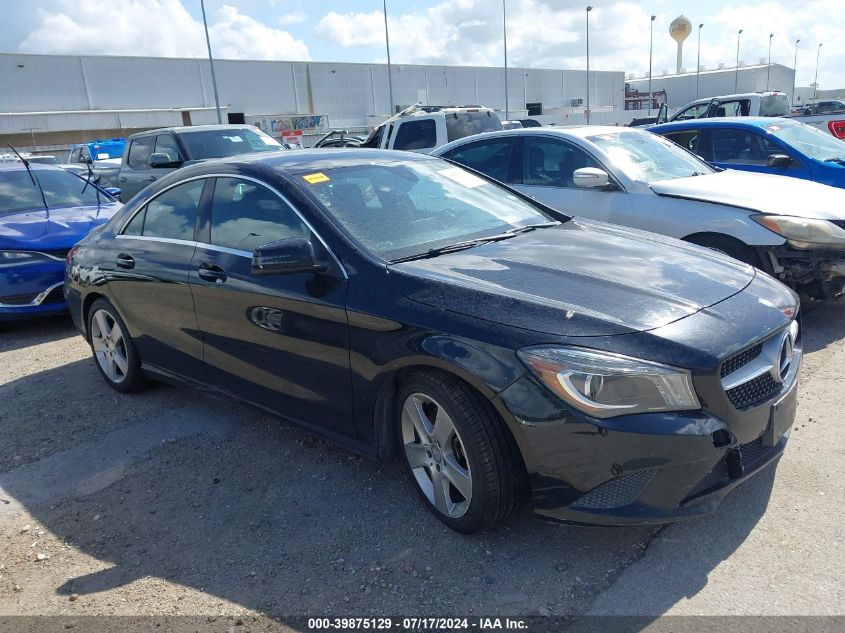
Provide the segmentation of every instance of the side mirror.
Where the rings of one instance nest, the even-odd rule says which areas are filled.
[[[150,157],[149,162],[150,168],[173,168],[181,166],[182,161],[178,160],[173,161],[168,154],[161,152],[163,153],[153,153]]]
[[[610,183],[608,173],[598,168],[586,167],[577,169],[573,173],[573,179],[575,186],[583,188],[602,188],[607,187]]]
[[[657,117],[656,123],[659,124],[664,123],[668,121],[668,107],[666,103],[660,105]]]
[[[327,264],[316,262],[312,243],[308,240],[301,238],[287,238],[261,246],[254,250],[252,262],[252,273],[256,275],[275,274],[314,273],[324,272],[328,268]]]
[[[766,166],[774,168],[785,168],[792,164],[793,160],[790,156],[783,154],[772,154],[767,157]]]
[[[82,157],[81,162],[83,162],[85,164],[93,164],[93,162],[91,158],[86,156],[87,157]]]
[[[115,198],[119,198],[122,192],[121,188],[115,187],[107,187],[103,189],[107,194]]]

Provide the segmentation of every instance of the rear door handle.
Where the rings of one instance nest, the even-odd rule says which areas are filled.
[[[125,253],[122,253],[117,256],[116,263],[117,267],[124,269],[133,269],[135,265],[135,261],[133,257]]]
[[[118,180],[120,182],[127,182],[127,179],[124,175],[123,177],[119,177]]]
[[[225,282],[227,278],[225,271],[220,267],[214,264],[206,263],[202,263],[198,269],[198,274],[201,279],[211,282]]]
[[[150,176],[144,180],[147,180],[145,181],[152,182],[156,180],[156,176]]]

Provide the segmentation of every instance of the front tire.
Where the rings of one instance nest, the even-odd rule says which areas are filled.
[[[90,308],[88,318],[89,341],[96,366],[100,374],[109,386],[122,393],[137,391],[148,384],[141,368],[140,358],[124,322],[112,304],[104,299],[97,299]]]
[[[451,528],[462,533],[477,533],[494,527],[508,517],[520,506],[525,494],[525,472],[515,443],[507,428],[481,396],[464,383],[446,374],[431,372],[413,373],[402,385],[398,395],[397,425],[400,454],[412,482],[425,503],[438,519]]]

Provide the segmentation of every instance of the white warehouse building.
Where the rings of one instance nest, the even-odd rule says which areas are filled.
[[[687,72],[676,74],[652,74],[651,88],[652,92],[665,91],[665,100],[670,109],[677,109],[697,99],[740,93],[758,92],[768,90],[784,91],[792,99],[795,70],[779,63],[742,66],[735,68],[725,68]],[[640,93],[648,93],[649,81],[647,77],[627,80],[628,85]]]
[[[59,55],[4,53],[0,55],[0,74],[3,78],[3,89],[0,93],[0,142],[44,150],[99,138],[125,136],[139,130],[172,125],[216,123],[217,115],[208,59]],[[266,61],[214,60],[223,121],[255,123],[274,134],[283,127],[305,129],[313,134],[331,128],[364,128],[380,122],[391,110],[386,64]],[[465,67],[392,64],[393,101],[398,108],[421,101],[431,105],[482,105],[494,108],[504,117],[504,68],[491,67]],[[567,124],[583,122],[587,98],[586,71],[515,68],[508,69],[509,118],[535,117],[544,122]],[[590,71],[591,122],[620,124],[631,118],[624,113],[624,72]]]

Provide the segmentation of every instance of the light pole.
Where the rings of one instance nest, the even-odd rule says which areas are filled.
[[[589,124],[590,120],[590,88],[589,65],[589,14],[593,8],[592,6],[587,6],[586,9],[586,82],[587,86],[586,99],[586,123]]]
[[[704,25],[703,23],[700,23],[698,27],[698,46],[697,59],[696,82],[696,99],[700,98],[699,97],[699,87],[700,67],[701,69],[700,61],[701,39],[701,30]]]
[[[735,73],[735,87],[734,92],[736,93],[738,89],[738,78],[739,62],[740,46],[740,42],[741,34],[743,33],[743,29],[738,29],[737,48],[736,64]]]
[[[395,113],[395,106],[392,85],[392,78],[390,54],[389,40],[388,23],[386,0],[383,0],[383,9],[385,29],[385,34],[387,58],[387,66],[389,90],[390,112],[390,117]]]
[[[793,82],[791,98],[793,107],[795,104],[796,100],[795,97],[796,84],[797,70],[797,62],[798,44],[800,43],[800,39],[795,40],[795,48],[793,70]]]
[[[652,65],[653,43],[653,26],[656,16],[652,14],[650,25],[650,38],[649,61],[648,105],[648,116],[650,116],[652,107]]]
[[[815,103],[818,84],[818,75],[820,54],[820,50],[823,44],[819,42],[817,53],[817,61],[814,82],[813,87],[814,85],[813,98],[813,103]]]
[[[773,34],[770,34],[769,37],[768,56],[767,75],[767,79],[766,90],[769,91],[769,87],[771,60],[771,49]]]
[[[207,43],[208,55],[212,80],[216,109],[218,124],[222,124],[222,118],[220,106],[215,72],[209,36],[205,9],[204,6],[204,0],[200,0],[206,39]]]
[[[505,98],[505,119],[509,120],[508,82],[508,72],[507,49],[506,6],[506,0],[502,0],[503,20],[503,31],[504,53],[504,76]]]

